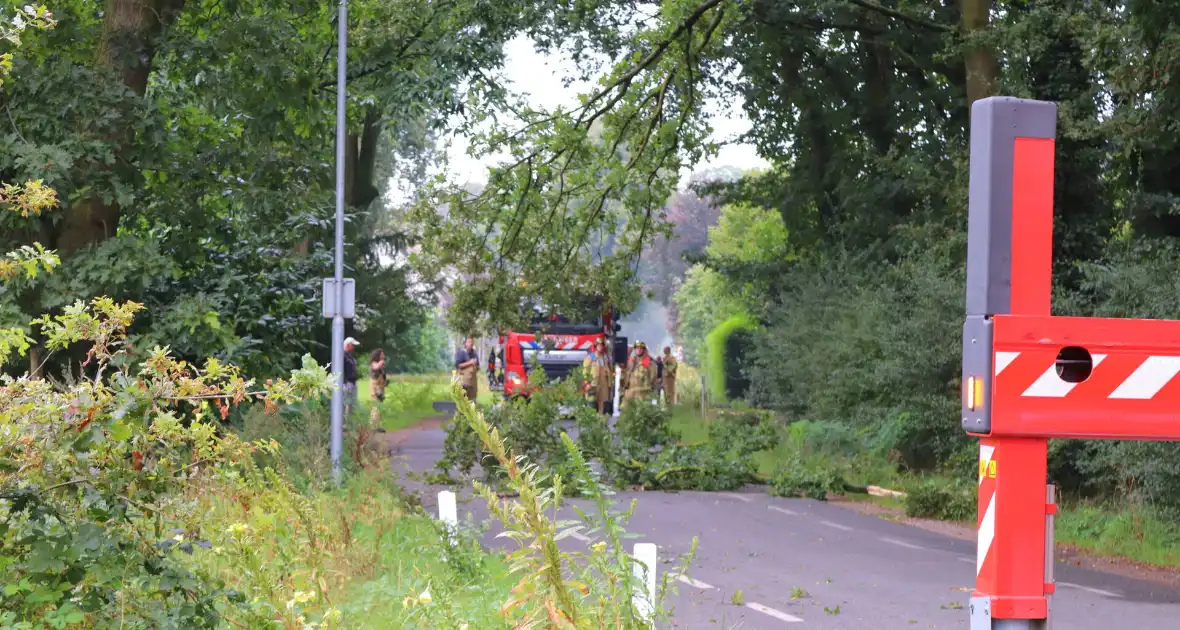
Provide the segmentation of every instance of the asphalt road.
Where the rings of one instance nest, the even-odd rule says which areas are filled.
[[[923,628],[970,628],[965,606],[974,580],[975,544],[823,502],[770,497],[764,493],[622,492],[615,497],[619,510],[638,500],[628,531],[642,536],[635,541],[658,544],[661,572],[676,570],[676,559],[689,550],[693,537],[699,538],[698,552],[686,575],[675,577],[679,592],[669,600],[672,628],[879,630]],[[1055,630],[1106,630],[1114,626],[1146,630],[1180,628],[1180,591],[1162,585],[1058,563],[1055,573],[1058,587],[1052,602]],[[431,470],[441,451],[444,433],[436,428],[408,433],[395,450],[394,469],[399,474]],[[479,523],[486,519],[487,507],[467,489],[459,489],[459,519]],[[566,548],[574,549],[594,542],[594,535],[578,535],[561,541]],[[427,506],[435,510],[438,489],[417,485]],[[505,546],[492,529],[484,537],[489,546]],[[560,516],[574,519],[573,510],[566,508]]]

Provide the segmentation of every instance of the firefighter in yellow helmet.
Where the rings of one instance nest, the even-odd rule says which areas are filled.
[[[593,350],[585,358],[583,362],[584,377],[583,386],[588,403],[594,405],[600,414],[605,412],[605,405],[611,394],[611,372],[604,341],[600,338],[595,343]]]
[[[628,401],[633,399],[644,400],[650,399],[656,373],[656,365],[648,353],[644,342],[638,340],[634,347],[634,355],[628,360],[626,388],[623,399]]]

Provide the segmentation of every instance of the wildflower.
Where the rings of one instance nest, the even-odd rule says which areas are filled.
[[[228,529],[229,533],[233,535],[240,535],[248,530],[248,525],[241,523],[235,523],[230,525]]]
[[[418,599],[419,603],[426,604],[432,603],[433,599],[429,591],[429,587],[419,595]]]
[[[602,541],[595,543],[590,547],[595,551],[600,553],[604,551],[606,547],[606,543]]]
[[[308,591],[296,591],[294,595],[294,600],[298,603],[306,603],[314,600],[316,596],[315,590],[310,590]]]

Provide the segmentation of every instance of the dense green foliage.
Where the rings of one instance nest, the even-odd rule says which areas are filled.
[[[282,490],[285,482],[253,464],[252,452],[275,450],[274,441],[250,443],[218,429],[233,405],[264,397],[268,409],[327,391],[331,378],[307,356],[304,366],[288,380],[271,380],[260,390],[233,368],[211,359],[199,370],[155,347],[142,365],[127,360],[125,332],[141,305],[96,298],[90,306],[77,303],[60,316],[40,319],[38,329],[52,351],[81,342],[87,345],[87,370],[82,378],[61,389],[42,379],[11,380],[0,387],[0,427],[9,438],[0,444],[0,568],[5,586],[0,602],[6,628],[82,625],[89,627],[216,627],[226,606],[240,607],[247,616],[258,602],[246,602],[212,573],[195,570],[183,556],[214,547],[202,526],[206,513],[197,498],[204,492],[229,495],[251,493],[275,484]]]
[[[345,187],[349,274],[358,279],[358,315],[349,333],[388,353],[390,371],[428,371],[444,356],[431,302],[442,279],[454,278],[448,324],[466,332],[514,322],[522,299],[538,297],[566,312],[584,292],[601,294],[625,311],[639,304],[642,286],[675,311],[687,360],[705,364],[712,383],[724,372],[708,333],[744,317],[758,326],[740,364],[749,402],[813,424],[823,440],[872,454],[897,469],[970,477],[971,444],[956,423],[971,102],[998,93],[1056,101],[1059,106],[1054,231],[1056,311],[1063,314],[1174,318],[1179,311],[1180,81],[1176,47],[1180,16],[1169,2],[853,0],[666,0],[646,7],[627,1],[359,0],[351,4]],[[209,367],[233,362],[260,379],[298,369],[306,353],[327,357],[328,328],[318,310],[319,279],[331,271],[335,13],[332,4],[265,0],[66,0],[49,8],[5,9],[0,41],[0,253],[0,356],[9,375],[38,371],[62,382],[53,395],[87,385],[126,396],[100,401],[106,418],[125,417],[143,394],[116,376],[169,354]],[[751,471],[719,464],[769,442],[719,431],[706,446],[678,444],[659,409],[629,409],[615,439],[581,416],[583,444],[619,481],[653,487],[739,484]],[[1053,443],[1050,475],[1070,493],[1105,499],[1128,497],[1180,511],[1179,448],[1165,443]],[[572,58],[592,87],[571,106],[540,110],[509,90],[501,74],[504,43],[519,35]],[[753,123],[745,137],[771,165],[758,175],[724,174],[692,194],[676,192],[681,172],[715,151],[705,109],[710,100],[740,104]],[[98,379],[85,345],[56,349],[61,322],[129,302],[146,306],[128,330],[121,362]],[[565,471],[577,463],[551,422],[557,399],[530,410],[513,403],[491,412],[522,450]],[[455,130],[472,135],[474,151],[507,156],[477,193],[433,177],[440,137]],[[775,476],[778,492],[815,494],[857,474],[844,453],[830,476],[784,464]],[[913,510],[959,515],[958,491],[918,487]],[[452,434],[448,455],[460,469],[490,446],[471,430]],[[49,496],[68,512],[93,499],[79,482]],[[128,510],[118,497],[103,495],[100,510]],[[412,191],[407,201],[393,199],[391,179]],[[67,401],[35,412],[66,417]],[[60,568],[34,562],[30,575]]]
[[[717,271],[702,264],[695,264],[687,270],[685,280],[673,297],[677,313],[677,335],[682,345],[685,360],[695,365],[701,365],[706,355],[705,341],[708,334],[729,317],[743,313],[745,309],[740,297],[729,290],[730,281]]]
[[[546,383],[540,371],[530,375],[530,383],[544,384],[527,399],[518,398],[498,403],[487,412],[487,421],[493,424],[515,451],[555,475],[566,477],[571,493],[589,492],[571,468],[577,463],[570,459],[562,437],[575,428],[577,446],[587,459],[598,462],[603,468],[602,481],[618,487],[640,487],[650,490],[734,490],[756,481],[758,472],[754,454],[775,449],[780,428],[761,413],[736,414],[709,426],[706,441],[684,444],[678,431],[670,424],[670,410],[663,405],[635,402],[625,405],[611,431],[606,418],[584,403],[575,385],[578,378]],[[457,422],[448,426],[444,456],[437,464],[440,473],[469,475],[479,463],[487,483],[502,483],[507,472],[490,458],[469,423]]]
[[[62,254],[63,273],[10,283],[0,298],[0,325],[23,326],[31,317],[98,294],[142,302],[149,307],[130,333],[137,349],[165,342],[183,358],[214,356],[234,361],[253,374],[266,377],[297,366],[305,351],[327,358],[328,327],[319,312],[319,279],[331,273],[333,168],[335,6],[313,3],[144,1],[108,0],[100,5],[69,0],[52,6],[58,27],[43,31],[25,30],[20,54],[11,59],[12,77],[0,89],[6,123],[0,135],[0,181],[41,181],[61,194],[61,208],[0,216],[0,250],[37,242]],[[416,186],[436,158],[435,139],[451,115],[498,98],[495,82],[485,71],[499,64],[501,45],[520,23],[520,5],[414,1],[387,3],[359,2],[350,6],[349,111],[345,183],[349,275],[358,279],[358,316],[353,333],[371,347],[391,347],[422,365],[407,349],[422,340],[433,277],[412,283],[403,259],[409,245],[395,204],[385,195],[393,178]],[[63,356],[47,369],[56,374],[69,357]]]
[[[976,99],[999,93],[1059,103],[1054,232],[1055,312],[1061,314],[1175,318],[1180,310],[1177,294],[1176,160],[1180,131],[1174,124],[1176,52],[1163,44],[1177,34],[1177,15],[1162,3],[1006,2],[995,0],[895,5],[820,1],[802,4],[746,3],[745,20],[731,25],[734,45],[723,52],[739,62],[744,105],[754,124],[749,136],[773,167],[759,176],[704,189],[726,205],[719,223],[741,223],[736,210],[746,203],[778,212],[784,229],[779,243],[747,238],[739,249],[720,239],[676,294],[683,339],[692,346],[706,315],[715,322],[743,310],[762,325],[746,375],[752,380],[750,402],[781,410],[789,416],[848,426],[862,450],[874,452],[904,470],[940,469],[968,479],[971,441],[958,428],[959,332],[962,318],[969,106]],[[1173,444],[1059,442],[1051,446],[1051,477],[1070,493],[1121,500],[1126,497],[1180,509]]]

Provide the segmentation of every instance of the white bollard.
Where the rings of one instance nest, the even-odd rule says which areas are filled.
[[[454,545],[456,541],[457,517],[457,505],[456,496],[454,492],[447,490],[439,491],[438,498],[439,518],[444,525],[449,545]]]
[[[634,574],[637,583],[633,595],[633,602],[636,609],[641,618],[650,623],[654,613],[654,606],[656,599],[657,546],[653,543],[636,543],[632,554],[637,561],[634,565]]]
[[[450,526],[457,526],[457,505],[456,496],[454,492],[447,490],[439,491],[438,497],[439,501],[439,519]]]
[[[621,368],[616,365],[615,376],[614,398],[613,403],[612,416],[617,418],[620,414],[620,400],[621,378]]]

